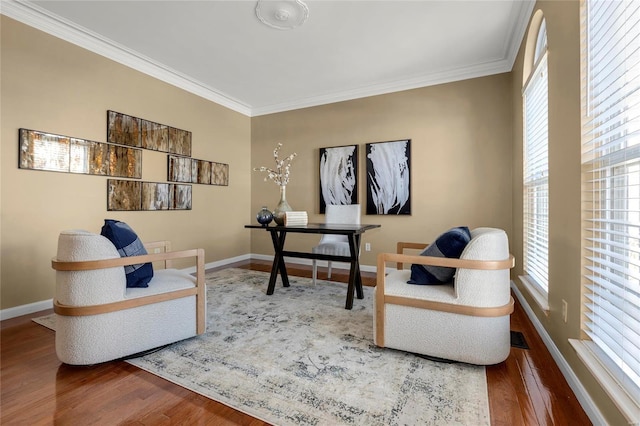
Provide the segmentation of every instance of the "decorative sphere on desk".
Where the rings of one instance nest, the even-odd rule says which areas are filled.
[[[268,210],[266,206],[263,206],[256,216],[257,220],[261,225],[266,227],[273,219],[273,215],[271,211]]]

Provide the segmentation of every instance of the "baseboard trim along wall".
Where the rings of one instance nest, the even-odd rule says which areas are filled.
[[[5,309],[0,311],[0,321],[17,317],[53,308],[53,299],[49,299],[47,300],[41,301],[28,304]]]
[[[573,391],[588,417],[594,425],[605,425],[607,422],[589,394],[573,371],[568,363],[536,316],[525,298],[513,281],[511,281],[511,287],[513,291],[535,328]]]
[[[49,309],[53,309],[53,299],[49,299],[15,307],[0,310],[0,321]],[[251,259],[273,261],[273,255],[247,254],[208,263],[205,264],[205,269],[217,268],[234,263]],[[311,265],[311,260],[307,259],[291,258],[285,258],[287,263],[292,263]],[[349,269],[349,263],[339,262],[332,262],[332,269]],[[361,265],[361,271],[370,272],[376,272],[376,267],[368,265]],[[182,270],[191,274],[196,272],[196,266],[186,268]],[[319,261],[318,266],[326,266],[327,261]]]
[[[285,257],[285,262],[291,264],[312,265],[312,259],[295,258]],[[344,269],[349,270],[351,265],[347,262],[332,262],[332,269]],[[272,263],[274,256],[272,255],[251,254],[251,259],[271,261]],[[364,265],[360,264],[360,270],[364,272],[376,272],[376,266],[368,265]],[[317,263],[319,267],[326,267],[329,262],[320,260]]]
[[[53,308],[53,299],[41,301],[28,304],[0,310],[0,321],[45,310]],[[208,269],[220,267],[229,264],[250,259],[253,256],[250,254],[243,255],[208,263],[205,264],[205,270]],[[196,273],[196,266],[182,269],[182,270],[188,273]]]

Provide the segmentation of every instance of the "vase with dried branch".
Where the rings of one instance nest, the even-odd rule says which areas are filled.
[[[257,167],[253,169],[255,171],[266,172],[267,174],[264,179],[266,181],[270,179],[280,187],[280,198],[278,203],[273,212],[273,218],[277,225],[284,225],[284,213],[292,210],[286,199],[286,187],[289,181],[290,171],[292,161],[298,155],[295,152],[283,159],[279,158],[282,143],[278,143],[273,152],[275,163],[275,168],[261,167]]]

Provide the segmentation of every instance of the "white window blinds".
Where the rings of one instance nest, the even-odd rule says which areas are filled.
[[[538,34],[534,58],[535,66],[524,89],[523,96],[524,111],[523,190],[524,213],[523,218],[523,256],[523,269],[529,280],[533,281],[544,293],[548,293],[548,200],[549,196],[548,185],[549,172],[548,163],[548,88],[547,65],[546,28],[544,20]]]
[[[640,4],[637,0],[603,1],[586,0],[583,5],[582,24],[582,47],[583,183],[584,289],[583,330],[594,345],[594,352],[626,391],[638,398],[640,387]]]

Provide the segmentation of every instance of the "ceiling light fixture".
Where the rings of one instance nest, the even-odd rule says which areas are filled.
[[[256,7],[256,15],[261,22],[270,27],[283,30],[289,30],[300,26],[306,22],[309,14],[308,6],[302,0],[259,0]]]

